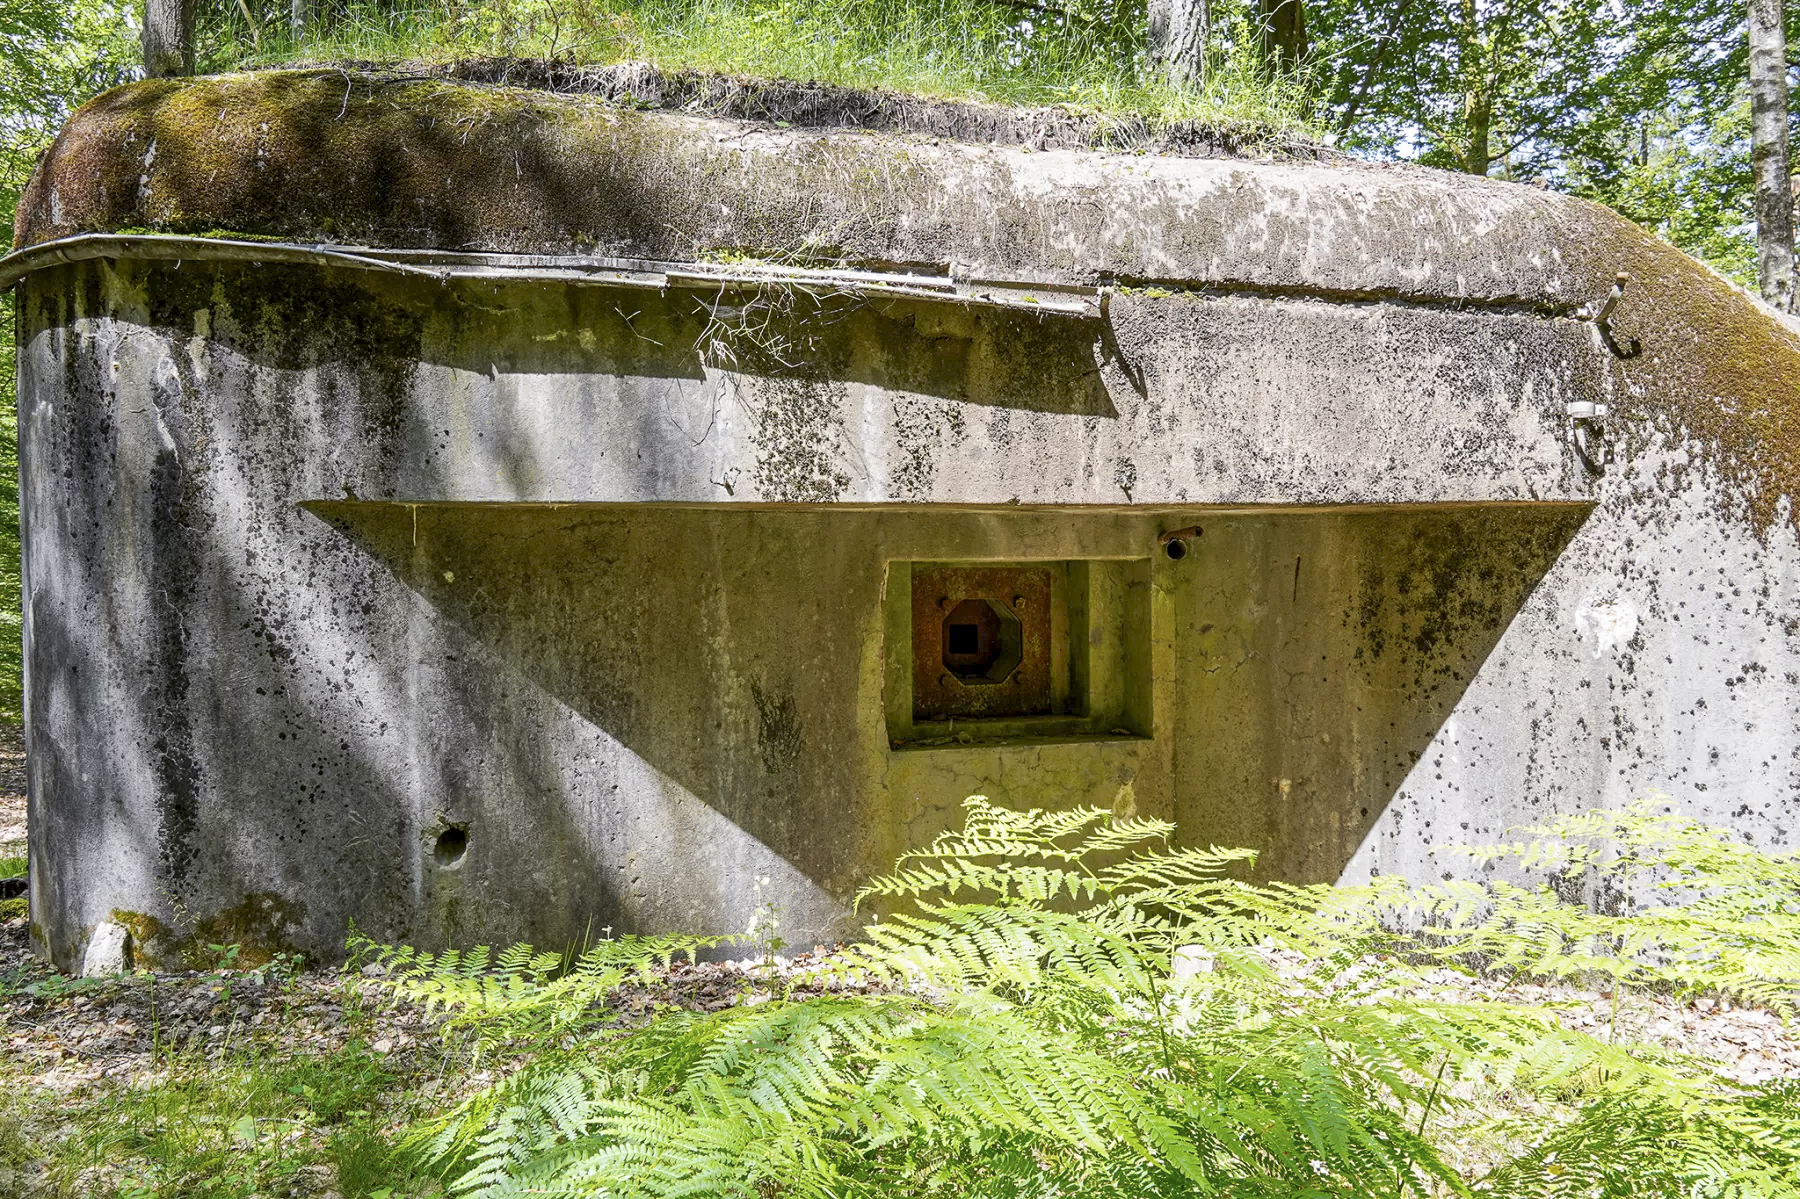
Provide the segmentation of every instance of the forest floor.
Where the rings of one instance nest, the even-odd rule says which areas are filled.
[[[25,760],[22,724],[0,721],[0,859],[25,857],[27,822]]]
[[[515,1066],[503,1053],[475,1060],[460,1037],[443,1035],[442,1017],[396,999],[380,984],[381,967],[140,974],[108,979],[64,979],[31,954],[24,919],[0,924],[0,1196],[68,1196],[374,1199],[443,1195],[442,1183],[412,1166],[402,1133]],[[754,963],[679,965],[647,986],[627,986],[613,993],[610,1014],[622,1026],[634,1026],[671,1007],[708,1011],[771,997],[769,982]],[[786,964],[789,973],[807,969],[805,956]]]
[[[403,1151],[405,1132],[511,1069],[504,1054],[475,1059],[465,1038],[447,1034],[441,1016],[392,997],[378,967],[303,969],[287,963],[240,971],[228,952],[212,970],[88,979],[62,977],[31,952],[27,920],[21,915],[0,920],[0,1196],[67,1196],[374,1199],[443,1195],[443,1187]],[[1507,985],[1441,969],[1426,979],[1432,998],[1454,1002],[1501,999],[1555,1010],[1566,1025],[1611,1040],[1661,1046],[1721,1063],[1724,1074],[1745,1083],[1800,1077],[1800,1033],[1773,1013],[1704,999],[1684,1002],[1660,996],[1606,993],[1565,986]],[[755,963],[680,965],[646,985],[623,987],[611,995],[610,1016],[627,1028],[671,1007],[706,1010],[762,1001],[817,963],[800,954],[773,980]],[[0,725],[0,856],[24,852],[24,754],[15,726]],[[1269,963],[1283,972],[1309,969],[1298,955],[1274,953]]]

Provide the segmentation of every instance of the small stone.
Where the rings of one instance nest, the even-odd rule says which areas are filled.
[[[372,1051],[377,1054],[385,1055],[391,1052],[393,1047],[390,1040],[383,1038],[374,1042],[371,1047]]]
[[[1183,945],[1174,951],[1172,962],[1172,977],[1176,980],[1185,980],[1204,973],[1212,973],[1215,968],[1215,956],[1203,946],[1195,945]]]
[[[84,954],[81,973],[83,977],[102,977],[125,973],[130,967],[130,939],[128,929],[112,921],[101,921],[95,928]]]

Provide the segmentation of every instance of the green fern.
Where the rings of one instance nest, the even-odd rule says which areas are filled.
[[[1256,887],[1231,876],[1247,851],[1171,849],[1172,826],[1093,810],[1014,812],[971,797],[963,828],[905,856],[858,897],[889,909],[834,963],[835,991],[712,1013],[668,1012],[635,1029],[617,1028],[604,1004],[611,989],[702,943],[611,941],[571,961],[522,949],[435,957],[362,945],[389,966],[395,991],[445,1008],[484,1045],[507,1040],[524,1064],[414,1134],[459,1194],[603,1196],[1025,1197],[1559,1195],[1793,1196],[1800,1163],[1800,1105],[1795,1088],[1736,1086],[1701,1062],[1565,1030],[1552,1013],[1512,1004],[1429,1001],[1425,973],[1447,961],[1558,976],[1597,971],[1625,981],[1762,988],[1745,972],[1785,961],[1789,901],[1746,893],[1793,868],[1696,827],[1638,812],[1566,822],[1503,853],[1568,872],[1576,866],[1674,901],[1639,915],[1602,915],[1517,885],[1412,887],[1387,879],[1367,888]],[[1726,930],[1757,966],[1707,964],[1696,951],[1700,929]],[[1271,947],[1304,951],[1304,970],[1274,968]],[[1512,1147],[1480,1169],[1467,1165],[1493,1144]]]
[[[496,954],[488,947],[431,955],[404,946],[386,947],[353,932],[347,943],[353,963],[365,960],[382,967],[392,991],[432,1012],[444,1008],[452,1013],[447,1030],[467,1028],[476,1032],[478,1046],[556,1034],[591,1021],[621,983],[649,979],[657,966],[667,969],[678,954],[693,960],[700,950],[724,943],[727,937],[632,937],[600,940],[573,954],[535,951],[530,945],[515,945]]]
[[[1500,976],[1551,979],[1593,978],[1636,988],[1663,988],[1685,995],[1718,994],[1790,1012],[1800,1001],[1800,854],[1759,852],[1729,832],[1662,811],[1648,799],[1622,811],[1595,811],[1559,818],[1547,826],[1522,829],[1520,838],[1507,844],[1458,850],[1485,867],[1515,862],[1527,872],[1548,873],[1557,883],[1528,887],[1504,880],[1413,885],[1386,878],[1365,887],[1274,888],[1264,911],[1295,945],[1316,952],[1328,941],[1367,948],[1378,944],[1446,962],[1468,962]]]

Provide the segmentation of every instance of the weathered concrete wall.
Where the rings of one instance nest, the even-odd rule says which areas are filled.
[[[1119,803],[1173,816],[1192,841],[1256,844],[1269,874],[1295,878],[1446,870],[1433,846],[1661,786],[1688,810],[1782,844],[1800,774],[1796,536],[1790,518],[1800,355],[1794,336],[1699,268],[1594,207],[1519,188],[1413,172],[1012,151],[745,127],[492,92],[440,95],[310,74],[127,88],[76,117],[33,181],[20,240],[136,226],[678,258],[734,247],[1046,281],[1138,280],[1090,320],[849,297],[753,303],[754,336],[730,330],[702,297],[547,284],[449,283],[319,267],[101,261],[37,271],[21,287],[21,417],[36,926],[56,961],[71,962],[96,921],[127,912],[153,954],[224,936],[333,953],[346,927],[433,944],[522,937],[558,944],[590,927],[740,929],[770,900],[796,943],[844,935],[856,881],[949,822],[972,790],[1020,804]],[[1147,560],[1152,714],[1149,735],[894,748],[887,739],[884,587],[894,561]],[[1566,404],[1608,400],[1617,462],[1595,481],[1567,446]],[[1614,320],[1644,351],[1621,361],[1571,312],[1625,268],[1638,276]],[[1182,562],[1159,555],[1159,533],[1195,523],[1207,530]],[[468,838],[454,864],[433,854],[448,827]]]

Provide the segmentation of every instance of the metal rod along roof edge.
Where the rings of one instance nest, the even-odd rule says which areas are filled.
[[[1097,316],[1102,288],[1018,283],[970,285],[945,276],[786,267],[772,264],[720,265],[613,258],[403,250],[157,234],[92,234],[77,235],[27,247],[0,258],[0,291],[11,288],[32,272],[52,266],[102,259],[307,264],[403,274],[446,283],[456,280],[537,282],[627,287],[657,290],[787,286],[1079,317]],[[1039,300],[1038,291],[1082,294],[1083,300]]]

